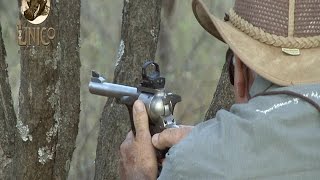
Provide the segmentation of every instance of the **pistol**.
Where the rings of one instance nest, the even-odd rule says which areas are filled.
[[[118,84],[108,83],[104,77],[100,76],[100,74],[92,70],[92,75],[91,80],[89,84],[89,89],[90,93],[97,95],[111,97],[116,98],[118,102],[126,105],[129,111],[130,118],[131,128],[135,135],[135,130],[133,122],[132,110],[133,104],[136,100],[141,100],[145,105],[149,119],[149,127],[151,135],[162,132],[165,128],[178,128],[176,121],[173,116],[174,109],[176,104],[181,101],[181,97],[179,95],[168,92],[165,89],[165,78],[160,76],[160,69],[158,64],[152,61],[147,61],[142,67],[142,80],[140,84],[136,87],[132,87]]]

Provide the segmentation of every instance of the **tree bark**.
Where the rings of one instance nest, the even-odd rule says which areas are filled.
[[[172,16],[174,12],[176,1],[177,0],[162,0],[162,18],[160,26],[160,31],[159,40],[158,51],[159,59],[160,59],[159,63],[161,67],[162,73],[166,74],[168,72],[172,69],[170,65],[170,56],[171,58],[173,51],[172,53],[171,35],[170,30],[172,23]]]
[[[157,0],[138,0],[132,1],[124,0],[124,4],[122,22],[121,38],[117,63],[115,70],[113,83],[125,84],[131,86],[137,86],[141,79],[141,68],[146,60],[154,60],[156,51],[160,25],[161,1]],[[95,178],[96,180],[107,179],[113,180],[115,179],[119,179],[118,172],[118,163],[119,159],[118,152],[121,143],[124,139],[130,128],[129,115],[125,106],[116,103],[115,99],[109,98],[104,108],[100,124],[100,129],[97,148]]]
[[[215,117],[217,112],[221,109],[229,110],[230,108],[234,103],[234,95],[233,88],[231,84],[229,79],[228,68],[228,62],[225,62],[222,71],[216,90],[213,96],[213,98],[208,110],[205,116],[205,120],[208,120]]]
[[[5,60],[6,54],[5,46],[2,37],[2,29],[0,23],[0,179],[12,179],[13,175],[13,158],[15,151],[14,145],[15,133],[16,114],[15,114],[9,81],[7,69],[7,64]]]
[[[14,165],[16,179],[67,179],[70,164],[75,145],[76,138],[78,131],[78,127],[80,107],[80,66],[79,47],[80,25],[80,0],[65,0],[61,1],[55,0],[51,2],[51,8],[48,18],[42,23],[38,25],[34,25],[26,21],[24,17],[20,16],[21,23],[23,27],[51,27],[55,29],[55,37],[48,46],[21,46],[20,50],[21,54],[21,81],[19,93],[19,110],[17,124],[17,128],[19,132],[16,139],[16,148]],[[19,5],[21,5],[21,1],[19,0]]]

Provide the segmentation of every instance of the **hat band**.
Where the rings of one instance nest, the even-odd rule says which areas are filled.
[[[302,49],[319,47],[320,45],[320,35],[318,36],[304,37],[288,37],[280,36],[266,32],[260,28],[254,26],[250,23],[241,17],[232,9],[229,12],[229,19],[233,26],[245,33],[249,36],[256,40],[257,40],[263,43],[277,47]]]

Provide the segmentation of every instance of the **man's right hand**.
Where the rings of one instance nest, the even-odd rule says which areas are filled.
[[[179,128],[172,128],[166,129],[160,133],[154,134],[152,138],[152,142],[153,146],[160,150],[161,150],[172,147],[174,145],[178,143],[192,131],[193,126],[179,126]]]

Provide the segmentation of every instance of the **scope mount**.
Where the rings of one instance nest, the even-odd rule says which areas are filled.
[[[147,61],[142,67],[142,81],[140,85],[144,90],[145,88],[152,89],[163,89],[165,85],[165,78],[160,76],[160,69],[158,64],[152,61]],[[154,71],[150,72],[149,76],[147,73],[147,68],[151,66],[154,66]]]

